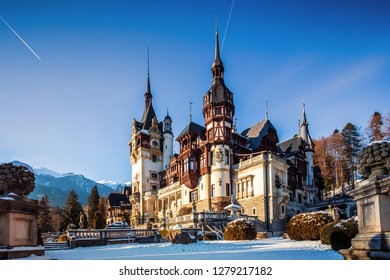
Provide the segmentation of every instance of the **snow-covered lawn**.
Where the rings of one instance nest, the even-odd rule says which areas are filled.
[[[182,244],[160,243],[146,244],[128,244],[78,248],[70,250],[48,251],[45,255],[45,259],[74,260],[175,260],[342,260],[343,258],[339,253],[332,250],[329,246],[321,245],[320,241],[299,241],[285,240],[281,238],[269,238],[269,239],[246,241],[202,241],[195,243],[186,245]]]

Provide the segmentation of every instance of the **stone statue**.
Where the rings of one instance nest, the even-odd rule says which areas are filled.
[[[84,229],[84,222],[85,216],[83,212],[80,212],[79,223],[79,229]]]

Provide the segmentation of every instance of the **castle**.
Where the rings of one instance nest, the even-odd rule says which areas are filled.
[[[283,232],[288,219],[302,210],[305,204],[312,203],[322,199],[322,189],[319,171],[313,164],[314,144],[310,135],[304,105],[302,111],[302,120],[299,134],[280,144],[276,128],[267,117],[251,127],[239,133],[236,129],[234,123],[235,108],[233,94],[226,85],[224,79],[224,66],[220,56],[218,32],[217,27],[215,37],[215,57],[211,67],[212,73],[211,88],[203,95],[203,111],[204,123],[200,124],[190,121],[176,138],[181,147],[178,155],[173,153],[174,136],[172,130],[172,118],[167,114],[160,123],[153,108],[153,97],[151,92],[149,70],[147,77],[144,112],[140,121],[132,120],[132,135],[129,143],[132,174],[132,194],[128,197],[132,207],[130,218],[130,222],[133,227],[139,227],[146,223],[171,228],[176,224],[181,224],[185,227],[196,227],[199,215],[230,215],[235,214],[257,220],[266,232]]]

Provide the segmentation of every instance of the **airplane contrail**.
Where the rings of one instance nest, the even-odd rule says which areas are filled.
[[[226,27],[223,38],[222,42],[221,51],[221,55],[222,53],[225,41],[226,36],[230,21],[233,9],[233,8],[235,1],[236,0],[233,0],[232,3],[231,8],[229,13]]]
[[[12,27],[3,19],[4,18],[0,16],[0,18],[9,28],[21,41],[41,62],[41,59],[28,44],[24,41]]]

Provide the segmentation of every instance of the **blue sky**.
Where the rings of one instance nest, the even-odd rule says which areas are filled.
[[[76,172],[96,180],[107,179],[123,182],[131,179],[128,142],[131,135],[131,120],[142,118],[147,68],[147,48],[150,48],[150,73],[154,108],[161,121],[168,110],[173,120],[174,133],[176,137],[188,121],[190,99],[193,103],[193,121],[203,125],[202,96],[211,86],[211,67],[214,51],[215,17],[217,15],[225,73],[225,82],[234,95],[238,130],[242,131],[265,117],[265,98],[268,97],[269,117],[277,129],[281,142],[297,133],[303,98],[313,139],[328,135],[336,128],[341,129],[348,121],[364,128],[375,110],[385,115],[390,111],[390,1],[267,1],[235,0],[232,7],[232,0],[162,1],[22,1],[1,0],[0,14],[39,56],[41,61],[0,20],[0,163],[18,159],[36,167],[43,166],[61,172]]]

